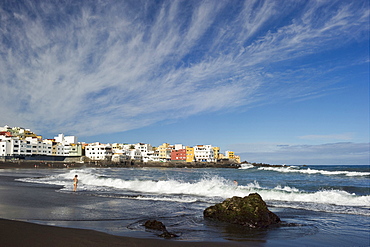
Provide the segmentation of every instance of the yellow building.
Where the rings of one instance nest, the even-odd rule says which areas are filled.
[[[25,130],[24,133],[24,137],[27,137],[38,138],[38,136],[36,134],[29,130]],[[42,138],[41,135],[40,137]]]
[[[168,143],[163,143],[162,145],[158,146],[157,151],[158,149],[159,154],[159,158],[162,159],[166,159],[170,158],[171,151],[170,146],[170,144]]]
[[[226,158],[231,159],[235,159],[235,153],[232,151],[227,151],[225,152]]]
[[[230,160],[234,160],[235,162],[240,163],[240,161],[241,163],[240,156],[234,154],[236,153],[232,151],[226,151],[225,154],[224,158],[226,158]]]
[[[195,157],[194,152],[194,148],[192,147],[188,147],[187,145],[186,150],[186,162],[193,162],[194,160],[194,155]]]
[[[220,151],[220,147],[213,147],[214,155],[214,159],[217,160],[219,159]]]

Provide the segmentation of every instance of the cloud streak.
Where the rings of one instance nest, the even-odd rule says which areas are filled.
[[[271,164],[309,164],[313,165],[324,164],[330,164],[337,165],[348,164],[369,165],[370,148],[369,143],[338,142],[339,143],[328,143],[316,145],[295,145],[271,143],[259,143],[237,144],[232,147],[241,155],[242,159],[251,162],[263,162]]]
[[[0,4],[0,81],[2,96],[0,100],[1,123],[12,125],[23,125],[42,132],[52,129],[84,136],[97,134],[118,132],[142,127],[167,119],[185,118],[191,115],[240,107],[250,107],[266,102],[271,98],[299,98],[315,94],[331,82],[307,83],[310,79],[280,82],[286,76],[276,72],[274,66],[283,61],[289,61],[325,50],[329,46],[340,47],[354,39],[359,40],[368,29],[368,12],[365,1],[348,2],[336,1],[310,1],[306,3],[287,1],[283,4],[277,1],[163,1],[142,1],[68,1],[64,2],[4,1]],[[316,68],[320,74],[327,68]],[[296,72],[286,71],[288,75]]]
[[[343,134],[338,134],[320,135],[310,135],[300,136],[299,139],[310,140],[348,140],[352,140],[354,135],[354,133],[341,133]]]

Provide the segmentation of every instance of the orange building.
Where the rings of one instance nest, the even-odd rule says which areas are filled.
[[[187,154],[186,149],[181,149],[177,150],[172,150],[171,155],[171,161],[186,161],[187,159]]]

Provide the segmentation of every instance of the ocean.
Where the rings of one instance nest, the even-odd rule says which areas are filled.
[[[0,179],[9,185],[19,188],[16,193],[21,193],[22,189],[45,189],[42,195],[31,194],[16,202],[11,202],[11,197],[5,200],[10,203],[19,204],[12,207],[0,204],[0,218],[15,219],[44,224],[97,230],[117,235],[150,238],[157,238],[158,232],[145,229],[143,224],[146,220],[155,219],[164,223],[168,231],[180,236],[173,241],[214,241],[227,243],[232,242],[251,244],[258,246],[370,246],[370,169],[369,165],[359,166],[298,166],[276,167],[256,167],[244,164],[240,169],[210,168],[199,169],[177,168],[92,168],[70,169],[0,169]],[[233,196],[245,197],[251,193],[258,193],[267,204],[270,210],[279,216],[282,221],[280,225],[264,229],[250,229],[240,226],[217,222],[203,218],[203,210],[208,207]],[[73,192],[73,178],[77,174],[79,179],[77,192]]]

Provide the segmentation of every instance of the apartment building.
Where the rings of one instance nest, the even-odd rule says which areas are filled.
[[[186,162],[191,162],[195,161],[194,148],[192,147],[187,146],[186,149]]]
[[[212,147],[211,145],[198,145],[194,147],[194,153],[195,161],[204,162],[213,162],[215,161],[213,148]]]
[[[153,151],[153,147],[149,144],[142,143],[138,143],[134,145],[134,148],[138,150],[142,153],[146,153],[152,151]]]
[[[219,158],[220,151],[220,147],[213,147],[214,155],[214,159],[217,161]]]
[[[128,151],[121,149],[114,148],[113,150],[112,148],[112,161],[118,163],[124,162],[130,160],[130,155],[129,157]]]
[[[96,161],[111,161],[113,153],[112,152],[112,147],[108,144],[103,144],[96,142],[98,143],[94,143],[88,144],[85,148],[85,156],[90,159]]]
[[[48,144],[37,138],[28,137],[24,140],[18,138],[20,137],[8,137],[6,138],[1,138],[0,143],[0,156],[17,157],[21,156],[42,155],[52,155],[52,145]]]
[[[175,150],[186,149],[186,147],[182,144],[176,144],[174,145],[173,146],[174,151]]]
[[[186,149],[179,149],[177,150],[172,150],[171,155],[171,161],[182,161],[186,162],[187,156],[187,154]]]
[[[235,153],[232,151],[225,151],[225,157],[229,159],[235,159]]]
[[[76,136],[65,136],[64,134],[60,134],[56,137],[54,137],[55,142],[63,144],[76,144],[78,143],[77,138]]]
[[[174,148],[168,143],[164,143],[158,147],[157,150],[159,155],[159,159],[163,161],[167,161],[171,159],[171,153]]]

